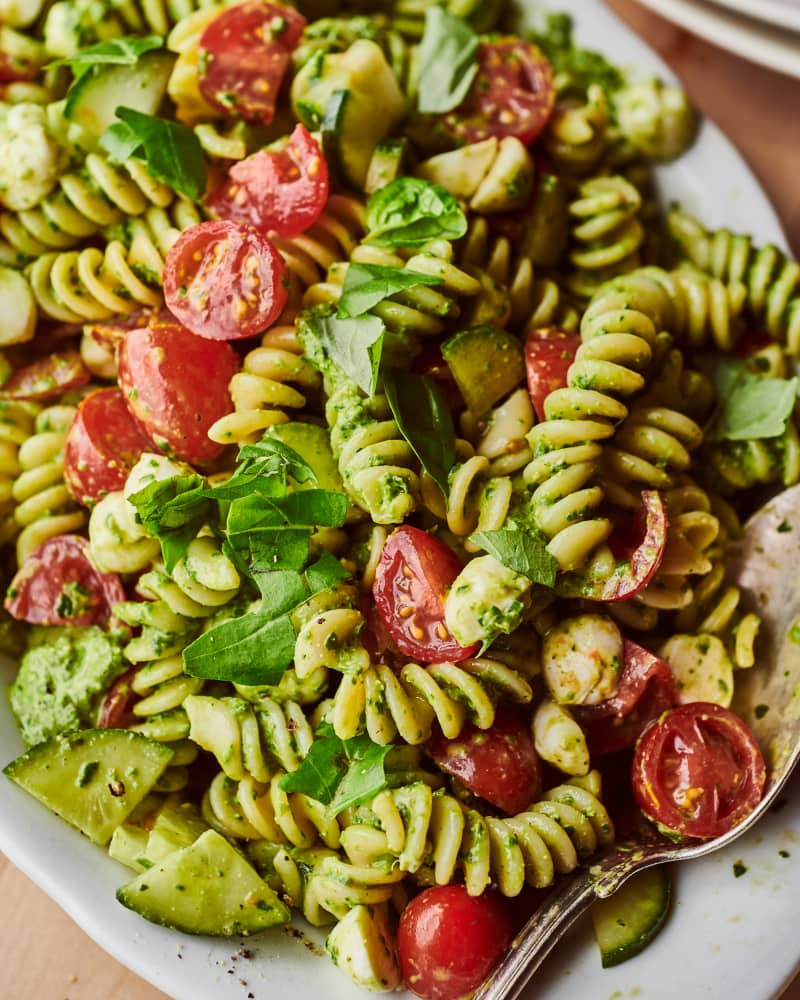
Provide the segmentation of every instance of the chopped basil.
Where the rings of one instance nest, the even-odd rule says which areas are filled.
[[[383,388],[391,410],[401,433],[424,468],[439,486],[446,497],[449,491],[448,475],[455,461],[455,434],[451,414],[441,389],[432,379],[408,371],[397,369],[388,369],[383,374]]]
[[[285,670],[293,661],[296,635],[287,613],[276,617],[269,611],[258,611],[225,621],[201,635],[183,650],[184,670],[191,676],[251,685],[278,683]]]
[[[338,308],[337,316],[341,318],[357,317],[367,312],[384,299],[398,292],[420,285],[439,285],[443,280],[438,276],[425,274],[406,269],[358,263],[351,263],[348,267]]]
[[[411,247],[420,246],[434,239],[458,239],[466,233],[467,225],[466,218],[457,200],[443,187],[418,178],[401,177],[382,187],[371,196],[366,207],[366,222],[369,233],[367,242],[384,247]]]
[[[373,396],[376,390],[385,329],[383,322],[376,316],[368,315],[345,319],[332,316],[318,316],[308,317],[308,325],[316,336],[329,359],[347,375],[369,396]]]
[[[457,107],[466,97],[478,69],[477,55],[479,47],[479,36],[463,19],[450,13],[438,6],[431,6],[426,10],[424,32],[418,51],[419,65],[418,110],[423,113],[445,113]]]
[[[133,156],[144,159],[151,176],[190,198],[198,200],[205,190],[207,171],[206,162],[199,140],[191,129],[177,123],[121,106],[116,108],[116,114],[120,121],[107,128],[100,138],[100,144],[114,162],[123,162]]]
[[[494,531],[479,532],[471,536],[470,540],[481,547],[506,567],[527,577],[535,583],[551,588],[555,586],[558,563],[547,549],[545,539],[528,531],[512,529],[501,529]]]
[[[155,34],[143,36],[125,36],[111,39],[81,50],[71,55],[51,62],[46,68],[69,65],[76,80],[80,78],[91,66],[108,64],[125,65],[134,65],[143,54],[163,47],[163,38]]]
[[[797,377],[786,379],[755,373],[745,361],[725,356],[714,363],[711,374],[718,394],[719,404],[709,436],[717,440],[743,441],[778,437],[785,432],[787,423],[795,407],[800,381]]]
[[[373,742],[368,735],[361,735],[344,741],[329,731],[315,739],[300,768],[280,778],[280,787],[287,792],[300,792],[325,805],[330,805],[333,815],[371,799],[386,787],[385,758],[391,749],[391,745],[380,745]]]
[[[128,498],[136,509],[139,520],[153,536],[159,540],[167,572],[171,573],[201,529],[212,514],[214,504],[204,496],[202,476],[191,474],[152,482]]]

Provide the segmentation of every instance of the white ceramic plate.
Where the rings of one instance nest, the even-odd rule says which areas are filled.
[[[800,0],[712,0],[718,4],[723,5],[743,15],[760,20],[779,28],[787,28],[800,33]]]
[[[786,74],[800,78],[800,35],[768,23],[761,22],[703,0],[639,0],[645,5],[657,13],[714,44],[749,60]],[[749,2],[734,2],[730,0],[730,6],[735,6],[740,11],[749,6]]]
[[[597,952],[586,924],[579,926],[548,961],[526,993],[526,1000],[618,1000],[637,996],[647,1000],[765,1000],[777,996],[791,978],[800,956],[796,925],[800,892],[800,780],[788,788],[785,808],[762,821],[755,831],[726,851],[679,869],[674,911],[665,930],[643,954],[616,969],[601,971]],[[109,953],[177,1000],[262,1000],[280,995],[288,1000],[356,1000],[365,996],[324,957],[317,958],[307,946],[278,929],[246,941],[252,957],[236,956],[242,942],[188,937],[151,925],[116,903],[113,892],[130,874],[7,780],[0,779],[0,849],[58,903]],[[740,156],[714,126],[706,122],[694,151],[663,172],[660,178],[665,199],[679,198],[710,225],[732,223],[762,240],[786,244],[773,211]],[[579,43],[604,49],[617,63],[669,77],[666,67],[597,0],[560,0],[557,5],[575,15]],[[0,699],[0,764],[12,760],[22,748],[4,699]],[[742,878],[734,878],[733,865],[738,860],[748,868]],[[0,667],[2,681],[11,680],[11,671]]]

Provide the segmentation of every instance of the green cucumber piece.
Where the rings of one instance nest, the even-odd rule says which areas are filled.
[[[665,865],[649,868],[632,876],[610,897],[598,900],[591,906],[591,917],[604,968],[615,966],[633,957],[643,950],[663,926],[669,911],[671,896],[671,877]]]
[[[329,432],[327,428],[312,424],[296,422],[271,425],[267,434],[291,448],[305,460],[315,474],[316,481],[298,485],[298,489],[309,488],[317,488],[337,492],[344,492],[343,481],[331,448]]]
[[[480,325],[458,332],[442,344],[442,354],[450,369],[469,410],[477,416],[483,415],[497,402],[512,391],[523,380],[525,373],[523,349],[519,340],[510,333],[492,326]]]
[[[398,177],[403,171],[403,165],[407,152],[407,141],[404,137],[399,139],[389,139],[379,142],[375,148],[369,163],[364,189],[366,194],[370,195]]]
[[[99,138],[107,127],[117,122],[116,107],[124,106],[149,115],[156,115],[163,100],[175,59],[174,54],[164,51],[145,53],[134,65],[94,66],[80,77],[68,92],[64,112],[66,118],[79,125],[95,138]]]
[[[544,173],[540,175],[532,206],[526,215],[526,221],[519,251],[521,255],[529,257],[535,265],[546,267],[557,267],[566,250],[569,238],[569,220],[568,209],[569,195],[564,182],[561,177]]]
[[[190,934],[218,936],[247,935],[290,920],[290,912],[242,855],[223,837],[214,830],[208,830],[189,846],[171,853],[163,860],[117,891],[117,901],[152,922]]]
[[[158,814],[147,838],[144,857],[150,866],[159,862],[175,851],[190,846],[210,827],[198,814],[194,806],[188,802],[175,805],[166,805]]]
[[[148,833],[141,828],[125,822],[115,830],[108,846],[108,854],[114,859],[137,872],[143,871],[151,866],[145,855],[148,838]]]
[[[37,745],[6,766],[4,773],[55,813],[100,845],[106,845],[114,832],[152,789],[170,762],[174,752],[169,747],[127,730],[104,729],[79,731],[60,736]]]

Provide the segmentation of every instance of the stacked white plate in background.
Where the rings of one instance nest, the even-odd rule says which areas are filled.
[[[800,0],[639,0],[648,7],[676,24],[733,53],[781,72],[800,78]]]

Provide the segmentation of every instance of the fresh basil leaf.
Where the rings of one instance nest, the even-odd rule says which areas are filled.
[[[258,442],[241,446],[237,458],[238,463],[247,464],[269,459],[279,463],[296,482],[303,483],[316,480],[316,476],[313,470],[303,457],[288,445],[278,439],[265,436]]]
[[[254,578],[262,596],[261,612],[277,617],[292,610],[309,596],[309,587],[298,572],[285,570],[280,571],[258,572],[254,573]]]
[[[386,787],[385,758],[391,749],[391,745],[378,745],[365,734],[346,740],[331,735],[316,739],[298,769],[283,776],[280,780],[280,787],[287,792],[300,792],[330,807],[333,815],[371,799]]]
[[[422,179],[410,177],[400,177],[381,188],[370,197],[366,207],[366,222],[369,233],[367,242],[384,247],[411,247],[420,246],[434,239],[458,239],[466,233],[467,227],[466,217],[454,196],[442,187]]]
[[[425,27],[418,51],[419,64],[418,109],[421,113],[445,113],[457,107],[466,97],[478,70],[478,59],[479,39],[477,33],[462,18],[449,13],[443,7],[431,6],[425,11]]]
[[[548,552],[544,539],[534,533],[512,529],[499,529],[501,530],[479,532],[471,536],[470,541],[482,548],[504,566],[529,578],[535,583],[551,588],[555,585],[558,566],[557,560]]]
[[[309,558],[311,529],[300,527],[287,527],[279,529],[269,529],[247,536],[250,552],[252,573],[274,570],[302,570]]]
[[[312,593],[334,587],[343,580],[349,578],[350,574],[341,564],[331,552],[325,551],[317,562],[308,567],[305,572],[305,577],[309,588]]]
[[[408,371],[397,369],[387,369],[383,374],[383,388],[390,408],[401,433],[424,468],[439,486],[446,497],[449,491],[448,475],[455,461],[455,434],[451,414],[441,389],[432,379]]]
[[[107,153],[111,161],[118,164],[123,163],[132,157],[144,158],[145,154],[141,139],[125,122],[119,122],[110,126],[104,131],[99,140],[100,145]]]
[[[171,573],[203,526],[210,521],[216,523],[214,505],[204,496],[203,481],[199,475],[192,474],[184,476],[174,476],[164,480],[154,481],[128,498],[136,509],[139,520],[160,543],[167,573]]]
[[[126,134],[114,124],[100,136],[100,145],[116,159],[122,150],[130,147],[136,137],[143,149],[148,172],[151,176],[190,198],[198,199],[205,189],[207,172],[206,161],[199,141],[191,129],[177,123],[142,113],[133,109],[122,106],[116,108],[116,115],[129,130]]]
[[[271,612],[256,612],[223,622],[198,637],[183,650],[184,670],[191,676],[251,685],[278,683],[285,670],[293,660],[296,636],[288,615],[273,616]]]
[[[359,316],[367,312],[384,299],[398,292],[420,285],[432,285],[441,284],[442,280],[439,276],[425,274],[406,269],[358,263],[350,263],[347,269],[341,297],[338,306],[337,316],[341,318],[351,318]]]
[[[715,440],[741,441],[774,438],[782,435],[795,408],[800,378],[783,379],[754,372],[746,361],[732,358],[722,358],[717,361],[712,370],[712,378],[718,393],[719,405],[710,435]]]
[[[330,360],[346,374],[370,397],[374,395],[377,383],[385,329],[383,322],[377,317],[370,315],[349,319],[318,315],[309,318],[308,323]]]
[[[340,527],[344,522],[348,509],[348,497],[343,493],[320,489],[308,489],[289,494],[280,501],[276,501],[274,505],[286,518],[288,522],[294,525],[305,525],[315,527]]]
[[[80,78],[91,66],[108,64],[127,65],[134,65],[143,53],[162,48],[164,39],[158,35],[152,34],[144,36],[124,36],[107,40],[81,50],[69,56],[52,61],[46,68],[51,68],[64,65],[70,66],[76,79]]]

